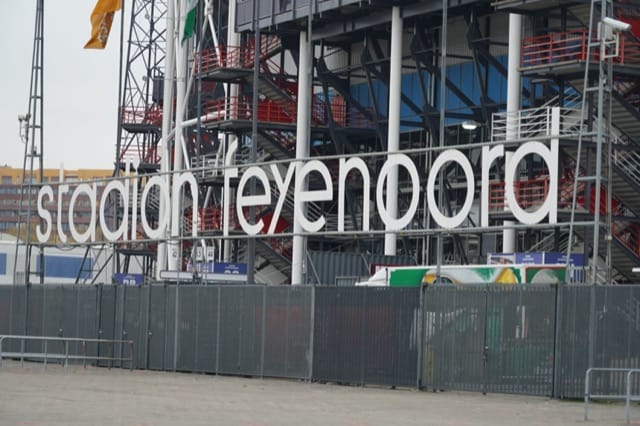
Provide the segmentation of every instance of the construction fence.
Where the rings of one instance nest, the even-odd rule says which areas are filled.
[[[133,340],[134,368],[266,377],[279,377],[359,385],[401,386],[433,390],[459,390],[582,398],[587,367],[640,368],[640,286],[490,285],[446,285],[421,288],[308,286],[221,286],[158,284],[145,286],[23,285],[0,286],[0,334]],[[70,346],[71,354],[117,356],[126,355],[126,346],[90,344]],[[592,392],[613,394],[624,387],[623,376],[603,375],[593,379]],[[40,342],[28,342],[28,353],[42,350]],[[5,351],[18,351],[17,343],[7,342]],[[636,392],[640,383],[633,383]]]

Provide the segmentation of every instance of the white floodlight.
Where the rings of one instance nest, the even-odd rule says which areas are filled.
[[[608,17],[604,17],[602,20],[602,23],[616,32],[625,32],[630,30],[631,28],[631,24]]]
[[[472,131],[476,129],[479,125],[478,123],[472,120],[464,120],[461,125],[464,130]]]

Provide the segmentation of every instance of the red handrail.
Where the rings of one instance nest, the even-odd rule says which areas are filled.
[[[522,50],[521,67],[527,67],[556,64],[572,61],[586,61],[588,53],[587,49],[589,38],[589,33],[587,29],[550,33],[543,35],[524,38],[522,42]],[[628,63],[635,64],[640,63],[640,44],[637,40],[620,36],[619,56],[614,58],[614,62],[622,64]],[[593,60],[598,60],[600,56],[599,48],[594,50]],[[592,38],[595,39],[595,33]]]
[[[121,119],[123,124],[147,124],[160,126],[162,123],[162,109],[157,106],[150,107],[121,107]]]
[[[547,196],[549,188],[549,176],[531,180],[514,182],[514,191],[517,204],[524,209],[542,205]],[[630,221],[616,220],[612,226],[612,233],[615,238],[633,252],[640,256],[640,225]],[[505,182],[491,182],[489,193],[489,211],[503,211],[505,207]],[[558,185],[558,208],[570,208],[573,197],[574,179],[560,179]],[[586,186],[583,181],[578,187],[576,201],[576,205],[586,209]],[[611,207],[613,216],[622,215],[623,204],[617,198],[612,197]],[[602,187],[599,210],[602,215],[607,215],[607,191]],[[588,210],[592,215],[595,211],[595,188],[591,186]]]

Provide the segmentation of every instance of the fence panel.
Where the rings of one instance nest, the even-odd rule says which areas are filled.
[[[264,360],[264,375],[277,377],[308,378],[310,373],[310,336],[312,287],[265,287],[266,295],[265,335]]]
[[[119,286],[118,291],[123,293],[123,300],[122,335],[121,339],[128,340],[133,340],[133,364],[135,368],[142,368],[146,364],[144,361],[144,350],[139,350],[144,347],[143,342],[145,338],[146,324],[144,308],[145,306],[142,287],[124,286]],[[116,355],[121,358],[130,356],[128,346],[124,344],[118,344],[116,347]],[[117,365],[129,367],[126,363],[118,362]]]
[[[116,328],[117,294],[117,287],[113,285],[99,285],[98,290],[99,316],[98,333],[99,338],[104,339],[114,339],[116,335]],[[113,356],[115,353],[115,348],[107,344],[100,344],[98,347],[98,352],[100,356]],[[110,365],[107,361],[99,361],[97,365],[104,366]]]
[[[197,344],[198,321],[197,304],[199,286],[187,285],[189,286],[180,286],[179,291],[179,311],[178,324],[179,328],[177,369],[183,371],[196,371],[196,364],[195,360],[198,349]]]
[[[596,287],[571,287],[567,288],[565,324],[563,337],[562,388],[561,398],[579,398],[584,391],[584,372],[589,365],[589,358],[593,359],[591,366],[599,368],[640,368],[640,286],[598,286]],[[626,374],[622,372],[605,372],[599,371],[593,373],[590,385],[591,393],[596,394],[618,395],[625,394]],[[640,393],[640,379],[636,374],[632,381],[632,393],[636,394]],[[593,339],[589,338],[589,322],[592,317],[594,329]]]
[[[165,299],[164,311],[165,321],[164,354],[164,370],[170,371],[176,369],[176,347],[178,335],[176,329],[176,318],[177,314],[176,309],[178,301],[178,293],[180,289],[178,285],[169,285],[165,287]]]
[[[0,287],[0,306],[2,310],[0,313],[0,334],[8,334],[21,335],[25,333],[25,324],[26,314],[25,316],[27,286],[21,285],[4,285]],[[3,350],[12,351],[19,351],[20,347],[20,342],[9,340],[11,341],[3,342]]]
[[[0,334],[11,334],[11,328],[12,306],[12,291],[14,286],[4,285],[0,285]]]
[[[196,315],[197,321],[195,357],[195,371],[206,372],[217,372],[216,364],[218,347],[218,329],[220,325],[218,321],[219,303],[219,295],[220,289],[216,286],[199,286],[195,303]]]
[[[377,384],[393,386],[410,386],[416,383],[417,350],[416,325],[415,321],[419,300],[419,290],[415,288],[316,287],[313,379],[358,384]]]
[[[220,323],[224,326],[220,328],[218,372],[229,374],[254,375],[261,375],[262,343],[262,308],[263,286],[221,286]]]
[[[365,298],[367,288],[329,287],[315,287],[315,305],[313,361],[313,379],[317,380],[344,383],[362,384],[361,370],[363,317]]]
[[[440,390],[452,390],[485,391],[486,369],[484,346],[487,320],[486,315],[487,291],[484,285],[467,286],[457,285],[444,285],[442,286],[431,286],[425,289],[423,319],[424,347],[422,381],[422,387]]]
[[[75,286],[76,300],[76,309],[74,319],[76,322],[75,336],[82,338],[90,338],[94,339],[99,337],[98,330],[99,318],[98,297],[99,287],[95,286]],[[91,343],[86,345],[86,353],[91,356],[96,356],[98,351],[97,344]],[[66,317],[65,328],[71,327],[71,321],[69,317]]]
[[[163,370],[165,365],[166,327],[166,293],[167,287],[163,285],[153,285],[149,287],[149,299],[147,344],[147,365],[149,369],[158,370]]]
[[[635,369],[640,368],[640,287],[597,287],[597,322],[595,367],[599,367]],[[608,381],[607,387],[600,391],[619,393],[626,383],[620,379]],[[640,394],[640,376],[634,374],[632,382],[634,395]]]
[[[41,336],[45,335],[44,323],[45,317],[45,300],[46,296],[45,287],[41,285],[32,285],[28,287],[27,294],[27,325],[26,327],[28,335]],[[25,343],[25,352],[42,352],[43,346],[41,341],[29,341]]]
[[[558,366],[559,370],[559,396],[565,398],[582,398],[584,393],[584,377],[589,363],[589,325],[591,294],[593,289],[588,286],[567,286],[562,289],[562,309],[560,329],[560,345]]]
[[[63,328],[63,323],[65,310],[65,300],[66,294],[64,285],[46,285],[44,286],[37,286],[38,289],[43,291],[43,301],[42,306],[43,314],[42,335],[47,336],[61,336],[70,337]],[[63,343],[57,342],[61,345]]]
[[[487,354],[487,383],[485,388],[487,392],[502,392],[515,394],[552,395],[552,389],[555,324],[555,288],[548,286],[492,286],[488,287],[486,340]]]

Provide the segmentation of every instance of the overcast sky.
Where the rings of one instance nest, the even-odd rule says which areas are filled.
[[[90,168],[112,169],[114,163],[117,121],[119,48],[121,12],[117,13],[106,50],[83,49],[91,34],[90,15],[96,0],[58,0],[44,2],[44,167],[57,169],[63,162],[66,169]],[[35,18],[36,0],[5,1],[5,10],[0,16],[0,50],[5,58],[0,69],[0,130],[3,137],[0,152],[0,165],[22,168],[24,156],[24,144],[20,141],[18,116],[27,113],[29,96]]]

